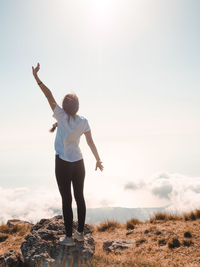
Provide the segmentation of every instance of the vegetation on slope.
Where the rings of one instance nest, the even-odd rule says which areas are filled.
[[[97,225],[90,225],[92,230],[95,243],[95,252],[94,257],[88,266],[111,266],[131,266],[135,267],[144,266],[152,267],[161,266],[200,266],[200,233],[199,229],[200,225],[200,210],[194,210],[194,211],[180,215],[164,213],[159,212],[153,215],[149,220],[142,222],[135,218],[130,219],[124,225],[114,220],[107,220]],[[17,225],[10,227],[6,224],[2,224],[0,227],[0,256],[11,249],[18,253],[20,252],[20,245],[24,238],[30,230],[30,226],[24,225]],[[110,240],[121,240],[135,240],[135,246],[124,250],[117,251],[117,253],[109,253],[103,250],[103,242]]]

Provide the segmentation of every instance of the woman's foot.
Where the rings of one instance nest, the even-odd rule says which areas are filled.
[[[59,240],[59,244],[69,246],[74,246],[75,244],[75,243],[72,237],[70,237],[64,236],[66,237],[61,237]]]
[[[84,232],[75,231],[73,234],[73,238],[77,240],[78,241],[84,241]]]

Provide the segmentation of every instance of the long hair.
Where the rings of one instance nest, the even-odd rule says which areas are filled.
[[[64,109],[68,116],[68,124],[70,121],[71,116],[74,120],[76,118],[76,114],[79,108],[79,102],[78,98],[75,93],[70,93],[65,96],[62,102],[62,108]],[[54,123],[52,127],[49,131],[50,132],[54,132],[54,131],[57,126],[57,122],[55,123]]]

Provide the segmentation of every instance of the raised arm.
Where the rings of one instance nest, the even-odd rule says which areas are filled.
[[[98,167],[101,171],[103,171],[103,167],[104,168],[102,164],[102,160],[101,162],[99,155],[97,151],[97,149],[94,143],[91,133],[91,131],[88,131],[84,133],[86,138],[87,143],[89,146],[93,154],[96,159],[96,166],[95,170],[97,170]]]
[[[57,104],[52,94],[52,93],[47,86],[43,84],[43,83],[38,76],[38,74],[37,74],[40,68],[40,65],[39,62],[35,68],[32,65],[32,69],[33,75],[35,79],[42,91],[46,97],[51,107],[52,111],[54,111],[56,104]]]

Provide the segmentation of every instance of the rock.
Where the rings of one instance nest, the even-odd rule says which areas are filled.
[[[35,225],[27,221],[25,221],[18,219],[11,219],[7,221],[7,225],[10,227],[12,227],[19,224],[22,225]]]
[[[135,241],[133,240],[114,240],[110,241],[107,241],[103,242],[103,250],[104,250],[108,252],[114,252],[118,249],[122,250],[125,249],[132,247],[135,243]]]
[[[76,245],[70,247],[64,246],[59,244],[59,238],[65,235],[65,231],[63,217],[62,215],[57,215],[52,218],[48,219],[42,219],[32,227],[29,233],[25,238],[21,245],[21,250],[25,263],[27,267],[34,267],[38,265],[51,267],[58,266],[59,261],[59,266],[63,266],[74,263],[79,264],[84,262],[88,259],[92,259],[95,249],[94,240],[92,236],[92,232],[89,225],[85,224],[84,229],[84,242],[80,242],[76,241]],[[78,221],[73,221],[73,230],[77,229],[78,225]]]
[[[0,266],[3,267],[19,267],[23,266],[23,262],[21,258],[21,255],[20,254],[16,254],[13,250],[9,250],[11,251],[7,252],[4,254],[0,256]]]

